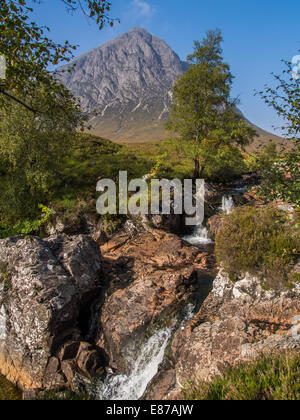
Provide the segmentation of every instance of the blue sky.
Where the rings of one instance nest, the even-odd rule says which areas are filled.
[[[166,41],[183,60],[193,50],[193,40],[201,39],[208,29],[221,28],[225,40],[223,46],[225,59],[230,65],[235,78],[233,88],[233,96],[239,96],[241,101],[240,107],[247,118],[264,129],[280,134],[271,127],[279,125],[276,114],[264,104],[260,98],[254,96],[254,91],[262,88],[266,83],[270,85],[273,81],[271,73],[280,73],[283,68],[281,59],[291,60],[293,56],[298,55],[300,48],[300,0],[194,0],[111,0],[112,4],[111,17],[121,18],[121,23],[109,28],[99,31],[95,24],[80,14],[71,15],[66,12],[61,0],[42,0],[42,5],[36,5],[35,20],[40,24],[50,26],[52,39],[59,41],[67,40],[78,45],[77,56],[129,30],[134,26],[140,26]]]

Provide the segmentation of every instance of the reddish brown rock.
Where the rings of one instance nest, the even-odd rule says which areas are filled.
[[[96,342],[99,347],[103,347],[110,357],[110,364],[117,368],[119,372],[126,372],[128,368],[126,360],[126,355],[133,351],[136,343],[146,334],[149,327],[153,328],[158,323],[165,323],[172,322],[175,312],[189,301],[197,283],[202,282],[198,278],[198,271],[205,265],[214,264],[213,260],[209,259],[209,254],[187,244],[177,236],[156,231],[152,233],[145,232],[133,238],[117,237],[113,238],[102,250],[104,258],[104,271],[111,284],[108,294],[109,296],[104,303],[98,325]]]

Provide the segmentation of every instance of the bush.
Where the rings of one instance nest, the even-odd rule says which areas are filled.
[[[22,220],[12,225],[4,225],[0,223],[0,239],[4,239],[8,237],[12,237],[12,236],[37,234],[41,233],[41,230],[51,216],[55,214],[55,212],[47,207],[43,205],[39,204],[38,207],[41,211],[41,215],[39,219],[32,220],[28,219]]]
[[[284,353],[286,354],[267,356],[263,355],[256,361],[238,366],[238,367],[227,369],[223,376],[216,377],[209,383],[205,382],[191,383],[187,385],[183,392],[185,399],[190,400],[300,400],[300,354],[297,352]]]
[[[269,286],[274,287],[288,285],[292,281],[293,274],[292,270],[300,251],[300,214],[297,210],[292,217],[274,208],[255,208],[244,206],[246,207],[236,208],[232,214],[225,216],[223,226],[216,236],[216,254],[218,263],[223,265],[224,269],[228,272],[231,278],[235,280],[242,274],[247,272],[265,279]]]
[[[261,146],[260,150],[249,155],[245,159],[245,164],[249,172],[257,172],[260,176],[263,171],[269,171],[277,160],[279,156],[276,143],[271,140],[266,146]]]

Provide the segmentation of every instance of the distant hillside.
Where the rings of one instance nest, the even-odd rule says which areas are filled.
[[[97,116],[91,119],[92,133],[120,143],[138,143],[161,140],[169,134],[164,131],[165,123],[169,116],[169,111],[172,100],[172,88],[176,78],[188,68],[188,64],[181,61],[177,54],[162,40],[139,28],[133,28],[132,30],[79,57],[71,63],[60,69],[65,70],[76,63],[75,70],[71,73],[65,72],[59,77],[76,97],[80,98],[83,110],[88,113],[97,110]],[[267,142],[271,139],[279,143],[281,139],[256,127],[260,137],[254,145]]]

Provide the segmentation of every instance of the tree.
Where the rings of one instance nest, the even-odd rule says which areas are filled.
[[[48,201],[54,181],[57,181],[60,165],[77,137],[77,128],[84,125],[86,118],[81,112],[79,104],[66,88],[47,70],[48,66],[71,60],[75,47],[67,41],[63,44],[55,43],[46,36],[49,28],[40,27],[33,22],[30,15],[33,9],[27,5],[37,5],[40,0],[0,0],[0,55],[5,55],[7,67],[5,79],[0,80],[0,185],[0,225],[5,227],[27,217],[34,218],[40,204]],[[108,14],[111,4],[109,0],[61,0],[71,12],[79,10],[96,21],[100,29],[106,24],[114,25]]]
[[[270,169],[262,171],[263,181],[259,191],[262,195],[271,200],[281,200],[296,204],[298,207],[300,203],[300,79],[293,74],[292,63],[284,61],[286,67],[283,71],[281,75],[273,75],[278,85],[275,89],[266,86],[264,91],[258,92],[262,97],[268,106],[274,108],[278,115],[284,120],[284,124],[281,128],[289,140],[289,144],[288,148],[281,148],[278,159],[274,163]]]
[[[42,84],[52,88],[58,89],[59,85],[53,83],[54,81],[45,70],[50,65],[55,65],[65,61],[70,61],[73,57],[73,52],[76,48],[67,41],[63,44],[56,43],[48,38],[47,33],[51,30],[46,27],[40,27],[32,21],[30,14],[33,10],[28,4],[38,4],[40,0],[0,0],[0,54],[5,56],[7,64],[6,78],[0,81],[0,99],[4,97],[19,103],[36,114],[39,110],[33,108],[31,101],[35,95],[36,89],[36,85]],[[105,24],[113,25],[115,21],[108,16],[111,5],[110,1],[106,0],[98,0],[94,1],[86,0],[60,0],[65,4],[68,11],[73,12],[77,10],[81,11],[90,18],[95,20],[101,30]]]
[[[181,151],[194,160],[194,176],[198,178],[203,176],[208,166],[213,166],[220,157],[226,150],[227,156],[238,151],[237,146],[244,146],[250,143],[255,135],[255,131],[250,128],[236,108],[237,101],[231,100],[230,95],[233,77],[228,64],[223,61],[221,43],[223,39],[220,30],[207,31],[206,37],[201,42],[196,41],[194,47],[194,53],[187,57],[190,66],[186,73],[179,77],[173,89],[173,104],[170,119],[167,125],[167,129],[178,134]]]
[[[8,99],[1,107],[0,130],[0,169],[1,173],[0,184],[0,225],[5,226],[16,223],[26,218],[34,218],[39,211],[39,205],[49,203],[53,187],[59,178],[60,168],[78,136],[76,129],[78,123],[84,119],[78,106],[73,103],[71,99],[65,96],[52,95],[42,88],[35,96],[34,106],[38,109],[44,109],[43,113],[36,116],[22,105]]]

